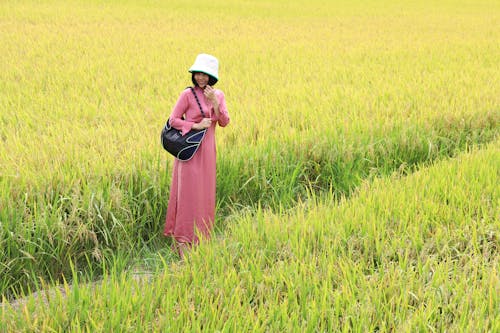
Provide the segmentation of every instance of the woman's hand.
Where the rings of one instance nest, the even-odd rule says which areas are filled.
[[[208,100],[212,103],[213,109],[217,118],[220,116],[219,111],[219,103],[217,97],[215,93],[215,89],[212,87],[208,85],[206,85],[204,90],[204,94]]]
[[[200,130],[208,128],[211,126],[212,122],[211,118],[203,118],[203,120],[201,122],[193,124],[192,128],[196,130]]]
[[[204,94],[208,100],[212,103],[214,107],[217,106],[218,106],[218,102],[217,98],[215,94],[215,89],[212,87],[208,85],[207,85],[204,90]]]

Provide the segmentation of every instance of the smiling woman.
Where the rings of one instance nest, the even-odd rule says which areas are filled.
[[[217,124],[224,128],[229,122],[229,116],[226,106],[224,94],[220,91],[212,87],[218,80],[218,60],[213,56],[206,54],[199,54],[193,65],[189,70],[192,74],[192,81],[195,86],[193,90],[187,89],[182,92],[174,108],[170,117],[171,126],[178,129],[184,135],[192,129],[202,130],[207,129],[204,139],[194,157],[187,161],[182,161],[176,158],[174,162],[168,207],[164,231],[164,236],[171,236],[175,239],[174,246],[179,255],[183,256],[185,249],[199,242],[200,238],[209,238],[215,220],[216,190],[216,158],[215,129]]]

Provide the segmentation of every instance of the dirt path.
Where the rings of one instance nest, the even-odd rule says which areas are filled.
[[[43,303],[47,306],[51,299],[59,298],[59,294],[63,299],[67,297],[68,292],[70,293],[73,289],[72,285],[59,285],[43,290],[36,291],[30,294],[20,298],[12,300],[13,301],[0,302],[0,310],[9,306],[17,310],[23,307],[33,298],[34,302],[38,304]],[[135,271],[131,276],[133,280],[137,281],[138,283],[143,282],[148,282],[153,276],[152,272],[143,271],[145,272]],[[102,284],[103,280],[98,280],[84,285],[85,287],[89,287],[93,290],[98,286]]]

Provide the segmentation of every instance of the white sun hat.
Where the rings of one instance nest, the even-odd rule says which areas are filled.
[[[211,55],[207,54],[199,54],[196,58],[194,64],[190,67],[189,72],[201,72],[209,75],[213,77],[218,80],[218,72],[219,64],[217,58]]]

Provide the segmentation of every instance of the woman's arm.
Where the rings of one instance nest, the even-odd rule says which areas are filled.
[[[207,98],[211,103],[214,111],[215,118],[218,122],[221,127],[225,127],[229,122],[230,120],[225,101],[225,97],[223,92],[219,90],[215,90],[213,87],[207,86],[204,93]]]
[[[189,132],[193,128],[194,122],[185,120],[183,119],[183,115],[184,115],[189,106],[188,97],[188,90],[184,90],[179,97],[175,105],[169,118],[170,120],[170,125],[175,128],[181,131],[183,135]]]

